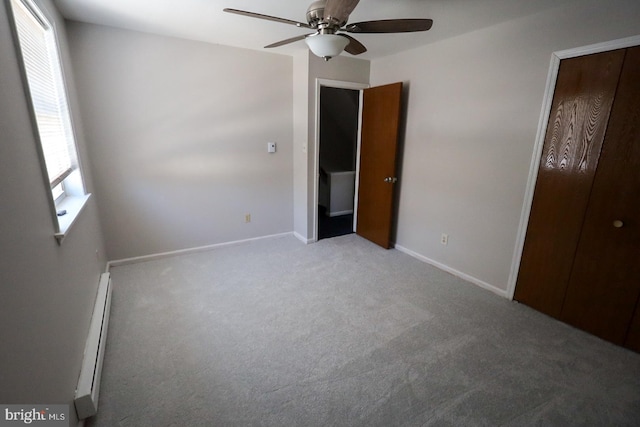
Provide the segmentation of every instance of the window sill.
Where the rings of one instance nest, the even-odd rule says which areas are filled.
[[[66,196],[61,202],[56,205],[56,211],[65,210],[68,212],[64,215],[56,217],[58,225],[58,231],[54,234],[58,244],[62,244],[62,242],[68,234],[73,225],[75,224],[76,220],[85,206],[91,195],[90,193],[82,196]]]

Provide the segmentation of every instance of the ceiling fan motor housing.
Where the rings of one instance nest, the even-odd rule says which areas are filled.
[[[324,12],[326,3],[326,0],[319,0],[311,3],[307,10],[306,17],[308,24],[313,27],[322,30],[329,29],[334,31],[327,31],[327,33],[332,33],[334,32],[346,24],[347,21],[339,22],[333,20],[333,22],[325,22]]]

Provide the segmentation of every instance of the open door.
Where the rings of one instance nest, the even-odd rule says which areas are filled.
[[[396,158],[401,105],[402,83],[396,83],[388,85],[376,87],[363,90],[362,124],[361,135],[360,163],[356,233],[361,236],[385,248],[390,248],[391,231],[393,215],[394,188],[397,181],[396,175]]]

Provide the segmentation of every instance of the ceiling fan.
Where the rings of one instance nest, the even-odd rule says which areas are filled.
[[[274,48],[301,40],[305,40],[311,51],[317,56],[321,57],[327,61],[331,58],[338,55],[344,50],[353,55],[358,55],[367,51],[365,46],[347,33],[394,33],[426,31],[430,29],[433,23],[432,19],[393,19],[369,21],[347,24],[349,16],[358,4],[360,0],[319,0],[311,3],[306,12],[307,23],[252,12],[229,8],[224,8],[225,12],[236,14],[293,25],[300,28],[315,30],[315,32],[290,38],[265,46],[265,48]]]

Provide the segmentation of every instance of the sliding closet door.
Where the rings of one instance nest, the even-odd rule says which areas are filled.
[[[627,50],[596,174],[576,256],[564,303],[561,319],[584,330],[620,345],[624,345],[640,293],[640,47]]]
[[[565,60],[561,62],[541,160],[514,298],[540,311],[555,317],[560,316],[589,198],[625,52],[620,50]]]
[[[640,78],[640,47],[562,61],[540,168],[515,296],[517,300],[609,341],[640,351]]]

